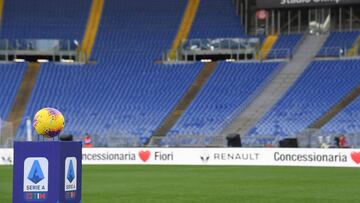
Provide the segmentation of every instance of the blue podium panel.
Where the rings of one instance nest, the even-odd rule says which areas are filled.
[[[43,142],[14,142],[14,158],[13,181],[13,203],[41,202],[48,203],[81,203],[82,155],[82,142],[45,141]]]

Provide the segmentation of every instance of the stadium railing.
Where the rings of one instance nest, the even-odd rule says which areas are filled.
[[[10,137],[14,137],[15,134],[14,127],[13,123],[5,121],[0,119],[0,148],[2,147],[6,148],[7,147],[11,147],[12,145],[12,139],[6,139],[5,141],[5,138]]]
[[[162,58],[163,62],[174,61],[193,61],[200,56],[223,55],[228,55],[230,60],[240,60],[240,56],[244,56],[250,55],[255,56],[260,46],[260,38],[218,38],[216,39],[193,39],[183,40],[178,47],[176,51],[175,58],[170,56],[170,53],[167,51],[163,52],[163,56]],[[245,56],[245,61],[247,58]]]
[[[279,147],[279,141],[285,138],[297,138],[298,146],[302,148],[319,148],[336,147],[336,143],[335,138],[344,135],[346,139],[346,146],[352,148],[356,148],[360,147],[360,133],[343,133],[327,132],[320,129],[305,129],[305,130],[295,135],[288,136],[280,135],[258,135],[248,136],[243,139],[243,147]]]
[[[307,129],[298,135],[297,135],[299,147],[320,148],[318,147],[336,146],[335,139],[335,138],[340,136],[343,135],[346,137],[346,145],[349,147],[355,148],[360,147],[360,133],[346,133],[330,132],[324,131],[320,129]]]
[[[161,146],[166,147],[226,147],[227,143],[226,142],[226,136],[222,135],[209,136],[203,135],[175,135],[171,136],[167,136],[163,138],[159,138],[157,139],[162,139],[158,142]]]
[[[54,62],[58,57],[58,61],[66,61],[70,59],[79,62],[84,62],[86,57],[84,52],[82,52],[78,47],[80,43],[76,40],[40,39],[0,39],[0,60],[9,61],[15,59],[19,56],[51,56]]]

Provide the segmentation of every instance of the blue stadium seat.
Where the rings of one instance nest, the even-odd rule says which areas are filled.
[[[176,36],[183,14],[185,10],[187,1],[145,0],[127,1],[129,0],[109,0],[105,2],[102,18],[93,52],[92,59],[99,62],[114,61],[114,58],[118,61],[136,60],[140,58],[153,62],[154,60],[161,59],[163,53],[171,47],[172,43]],[[123,60],[117,60],[119,57]]]
[[[340,60],[338,61],[316,61],[309,65],[309,66],[302,75],[272,109],[257,123],[255,127],[248,132],[248,136],[274,136],[274,138],[277,136],[284,137],[296,135],[302,131],[319,118],[351,91],[360,83],[360,79],[353,76],[360,74],[360,60]]]
[[[271,77],[280,67],[282,63],[229,63],[221,62],[215,71],[194,101],[171,130],[167,136],[184,135],[201,135],[212,136],[217,134],[223,130],[241,111],[243,111]]]
[[[0,34],[1,38],[16,39],[64,39],[77,40],[81,41],[85,31],[87,20],[91,5],[92,0],[63,0],[59,1],[53,0],[39,0],[33,1],[12,0],[8,1],[4,1],[4,10],[2,24],[2,28]]]
[[[335,32],[331,33],[321,49],[317,55],[319,57],[338,57],[343,54],[345,54],[341,52],[345,52],[347,51],[351,48],[358,37],[359,37],[360,33],[359,31],[354,31],[350,32]]]
[[[26,63],[17,63],[13,64],[0,64],[0,99],[1,103],[0,108],[0,120],[6,120],[10,111],[16,96],[17,92],[19,88],[25,72],[26,70]]]
[[[345,134],[358,133],[360,132],[360,97],[356,99],[349,105],[345,108],[331,120],[324,126],[323,125],[322,130],[326,132],[337,133]]]
[[[281,58],[290,58],[293,54],[293,52],[294,50],[301,40],[303,36],[302,34],[290,34],[288,35],[279,35],[277,40],[274,45],[270,51],[267,56],[268,59]]]
[[[199,38],[203,39],[210,38],[212,39],[217,38],[235,38],[246,37],[244,29],[241,23],[240,17],[236,15],[236,11],[232,0],[201,0],[196,16],[194,20],[193,25],[188,38],[193,39]]]
[[[163,120],[171,111],[192,83],[202,67],[201,63],[188,64],[184,65],[162,65],[150,64],[145,61],[128,61],[121,65],[117,65],[113,63],[104,63],[97,65],[75,65],[43,64],[30,100],[25,113],[25,117],[33,117],[37,110],[48,106],[57,108],[62,111],[66,119],[66,127],[64,133],[74,134],[76,136],[80,136],[87,132],[96,135],[100,135],[104,136],[114,130],[118,130],[122,132],[127,136],[134,136],[146,140],[156,128],[160,125]],[[23,121],[18,131],[17,136],[25,136],[25,121]]]

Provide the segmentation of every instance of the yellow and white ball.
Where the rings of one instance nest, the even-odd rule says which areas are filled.
[[[33,123],[33,126],[35,130],[38,134],[43,136],[47,138],[52,138],[58,136],[63,129],[64,129],[65,121],[64,117],[61,112],[56,109],[52,108],[44,108],[40,110],[39,110],[35,115]]]

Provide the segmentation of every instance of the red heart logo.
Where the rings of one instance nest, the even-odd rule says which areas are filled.
[[[138,152],[140,159],[144,162],[145,162],[149,159],[150,155],[151,154],[149,150],[145,150],[147,151],[139,151],[139,154]]]
[[[352,152],[351,155],[352,160],[357,164],[360,164],[360,152]]]

